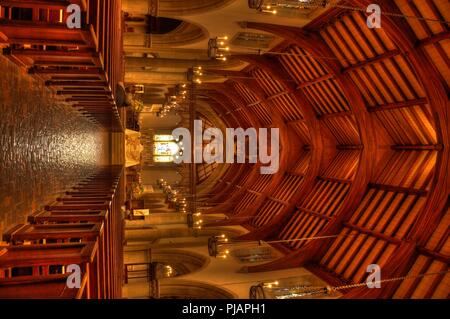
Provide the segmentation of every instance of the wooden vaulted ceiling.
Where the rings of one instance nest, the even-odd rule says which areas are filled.
[[[197,185],[203,183],[208,180],[208,179],[218,167],[220,165],[219,164],[215,162],[213,163],[202,163],[196,164],[196,181]],[[201,120],[203,126],[202,131],[204,131],[210,128],[214,128],[216,127],[206,116],[199,112],[197,112],[197,120]]]
[[[272,175],[260,175],[258,165],[238,164],[229,167],[204,199],[212,203],[221,203],[205,213],[226,213],[231,219],[213,225],[242,224],[250,230],[242,239],[290,239],[341,234],[337,238],[277,244],[286,256],[266,264],[250,267],[248,271],[263,271],[303,265],[331,283],[359,283],[365,280],[367,265],[376,263],[382,267],[384,278],[448,270],[450,250],[449,227],[449,130],[450,36],[448,24],[425,20],[383,16],[381,29],[368,29],[363,12],[330,8],[326,13],[302,29],[259,23],[247,23],[247,27],[272,33],[286,40],[275,51],[289,53],[259,56],[243,55],[238,57],[251,65],[241,72],[209,71],[229,75],[229,80],[223,84],[204,84],[201,93],[213,99],[216,112],[228,127],[279,127],[281,131],[281,163],[279,173]],[[449,273],[387,284],[383,289],[355,289],[346,291],[345,297],[448,297]],[[383,11],[430,19],[450,21],[450,4],[446,0],[378,1]],[[344,3],[356,7],[367,7],[371,0],[349,0]]]

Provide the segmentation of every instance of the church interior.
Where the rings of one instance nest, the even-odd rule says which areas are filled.
[[[0,0],[0,299],[448,299],[450,295],[450,1],[444,0],[16,0]],[[231,130],[257,133],[232,140],[229,148],[217,136]],[[263,152],[279,155],[276,170],[264,174]],[[176,133],[190,131],[192,138]],[[251,153],[255,135],[259,142]],[[269,137],[269,147],[260,142]]]

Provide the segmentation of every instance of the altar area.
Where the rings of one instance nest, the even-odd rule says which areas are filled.
[[[142,164],[141,163],[141,155],[144,150],[144,146],[141,143],[141,133],[132,130],[126,129],[125,134],[125,159],[126,167],[130,167]]]

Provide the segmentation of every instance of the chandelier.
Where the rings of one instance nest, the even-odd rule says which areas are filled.
[[[186,99],[187,89],[187,84],[177,84],[175,88],[175,94],[178,98],[182,100]]]
[[[179,84],[175,87],[175,91],[174,95],[173,95],[166,97],[165,101],[161,109],[158,114],[159,117],[163,118],[168,115],[171,111],[176,110],[181,108],[181,104],[186,101],[187,91],[187,85],[185,84]]]
[[[208,54],[209,58],[223,61],[227,61],[227,57],[226,56],[230,50],[229,46],[227,46],[228,36],[223,36],[225,37],[218,37],[210,39],[208,43]]]
[[[228,249],[223,249],[226,244],[228,244],[229,240],[224,234],[221,234],[223,235],[210,237],[208,240],[208,252],[211,257],[222,258],[227,258],[230,252]]]
[[[185,195],[181,192],[180,191],[173,188],[168,183],[168,182],[163,179],[156,180],[158,185],[163,191],[163,192],[166,196],[166,200],[170,205],[174,207],[176,211],[183,213],[187,213],[187,208],[188,204]]]
[[[354,283],[343,284],[338,286],[332,286],[328,285],[318,277],[311,275],[305,275],[301,276],[281,279],[273,282],[262,282],[256,285],[251,286],[250,291],[250,299],[295,299],[318,298],[337,298],[341,296],[340,291],[349,289],[365,287],[369,289],[372,289],[369,284],[370,282],[365,281]],[[376,283],[380,284],[384,283],[401,282],[408,280],[413,280],[430,276],[443,275],[450,273],[450,270],[444,270],[444,271],[421,273],[417,274],[410,274],[403,276],[379,279]]]
[[[202,82],[203,70],[201,66],[198,66],[188,69],[187,76],[187,80],[192,83],[201,84],[202,84]]]
[[[329,286],[320,285],[318,286],[313,285],[309,280],[301,279],[302,283],[293,284],[291,283],[280,283],[280,281],[268,282],[263,282],[250,287],[250,299],[298,299],[316,297],[329,297],[333,292]]]
[[[299,10],[320,7],[326,7],[329,1],[330,0],[248,0],[248,4],[249,8],[257,10],[263,13],[277,14],[278,13],[277,9]]]
[[[252,262],[270,259],[272,259],[272,250],[269,246],[263,245],[263,241],[249,240],[241,240],[229,239],[226,235],[222,234],[223,235],[214,236],[210,237],[208,241],[208,250],[209,256],[217,258],[221,258],[225,259],[230,255],[232,247],[234,252],[234,256],[242,260],[246,259]],[[242,251],[246,251],[245,256],[241,255]]]
[[[188,213],[187,215],[187,219],[188,227],[191,228],[198,230],[202,229],[203,221],[202,216],[201,218],[201,213],[197,212],[198,213]]]
[[[234,239],[230,240],[224,235],[210,237],[208,243],[208,252],[211,257],[219,257],[226,258],[230,253],[230,249],[239,246],[245,245],[247,246],[258,247],[257,249],[253,248],[252,257],[253,260],[260,259],[271,259],[272,257],[271,250],[267,244],[284,243],[299,242],[303,241],[320,240],[341,237],[354,237],[356,234],[337,234],[335,235],[328,235],[308,237],[299,238],[283,239],[271,240],[267,241],[263,240],[244,240]]]

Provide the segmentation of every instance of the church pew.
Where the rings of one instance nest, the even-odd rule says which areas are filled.
[[[82,183],[91,182],[104,181],[110,182],[114,181],[117,182],[117,178],[112,176],[93,176],[92,178],[88,179],[86,179],[79,182]]]
[[[107,179],[109,180],[101,181],[93,181],[81,182],[77,184],[79,185],[86,186],[93,185],[91,186],[102,185],[117,185],[118,182],[117,181],[112,179]]]
[[[97,276],[99,280],[94,281],[97,286],[91,295],[97,298],[101,298],[104,294],[106,288],[102,286],[105,281],[105,278],[108,274],[107,270],[111,261],[109,259],[109,248],[104,242],[108,242],[106,236],[107,236],[103,222],[98,223],[90,223],[38,224],[18,225],[3,235],[3,240],[13,245],[19,245],[27,242],[31,242],[35,244],[62,243],[68,243],[76,241],[83,242],[97,242],[99,247],[96,255],[96,259],[93,271],[90,276]],[[94,283],[90,285],[93,287]]]
[[[72,192],[76,192],[80,195],[86,196],[87,195],[91,194],[91,193],[95,195],[101,194],[105,194],[111,195],[113,194],[115,189],[114,185],[95,186],[91,185],[90,186],[84,185],[86,186],[78,185],[77,185],[72,187],[72,188],[67,191]],[[71,194],[66,194],[69,195]]]
[[[103,195],[99,196],[95,196],[94,194],[88,194],[84,196],[72,196],[58,197],[55,201],[66,203],[81,201],[85,202],[94,201],[100,201],[98,200],[105,201],[112,200],[112,196],[107,196]]]
[[[88,196],[96,196],[101,195],[106,193],[110,195],[114,195],[115,188],[111,187],[107,187],[99,188],[75,186],[73,188],[68,191],[72,193],[77,193],[75,194],[76,196],[74,197],[78,197],[82,198]]]
[[[100,209],[105,210],[109,209],[112,198],[112,196],[95,196],[95,194],[90,194],[89,191],[99,191],[103,192],[106,187],[108,192],[114,191],[110,188],[114,188],[117,182],[113,182],[106,180],[94,180],[92,181],[79,183],[78,186],[74,187],[73,190],[84,191],[86,195],[82,196],[73,197],[69,195],[62,197],[57,198],[56,202],[46,206],[45,209],[49,211],[54,210],[81,210]],[[96,184],[96,186],[92,185]]]
[[[80,181],[80,182],[87,181],[94,181],[103,179],[104,180],[117,180],[119,179],[115,172],[112,170],[108,172],[106,172],[103,174],[94,174],[85,178],[81,180]]]
[[[84,191],[84,196],[81,196],[74,198],[70,196],[66,196],[59,199],[59,203],[63,203],[62,211],[70,212],[73,208],[77,210],[84,208],[95,208],[92,206],[88,206],[98,204],[98,197],[93,197],[92,190],[96,190],[100,187],[112,185],[111,188],[117,188],[118,184],[118,177],[111,177],[111,174],[106,174],[102,176],[100,175],[93,176],[84,180],[77,185],[80,191]],[[105,241],[105,249],[108,262],[106,266],[105,272],[109,274],[113,266],[117,264],[117,260],[115,259],[114,252],[118,247],[118,243],[111,243],[110,239]],[[112,226],[118,223],[110,220],[110,224],[106,227],[106,236],[114,241],[115,235],[110,235],[117,232],[116,227]],[[110,206],[111,216],[120,214],[120,207],[115,207],[113,212],[113,205]],[[51,211],[54,209],[59,209],[56,207],[47,207]],[[111,202],[113,199],[110,195],[107,199]],[[116,291],[119,286],[116,282]]]
[[[62,223],[87,222],[100,222],[107,221],[108,215],[108,210],[96,210],[74,211],[55,211],[40,211],[28,217],[28,222],[32,224]]]
[[[0,42],[9,45],[4,51],[5,56],[18,65],[26,69],[31,74],[42,80],[67,102],[92,121],[108,128],[114,128],[121,127],[120,116],[114,99],[116,86],[123,78],[122,69],[123,61],[118,59],[121,55],[118,31],[122,22],[120,9],[115,0],[71,0],[69,1],[0,1],[2,8],[0,15]],[[78,4],[81,8],[81,28],[68,28],[66,22],[70,13],[66,12],[68,4]],[[13,16],[13,8],[32,11],[30,20],[19,20],[25,17]]]
[[[101,196],[99,197],[106,196],[110,196],[114,194],[114,192],[112,191],[98,191],[94,192],[84,191],[68,191],[64,194],[74,198],[76,197],[95,196]]]
[[[96,256],[98,245],[94,242],[87,242],[89,243],[33,245],[5,246],[0,253],[0,266],[2,277],[0,280],[0,295],[4,294],[8,296],[14,289],[10,288],[17,284],[22,285],[22,293],[25,285],[38,285],[45,283],[48,288],[58,288],[53,285],[48,286],[48,279],[57,278],[61,278],[61,272],[65,273],[65,266],[73,264],[79,265],[87,280],[85,286],[87,290],[85,296],[87,299],[91,298],[91,294],[96,291],[96,281],[95,274],[91,273],[96,270]],[[58,289],[53,292],[58,294]],[[61,287],[61,285],[56,286]]]
[[[33,258],[35,252],[24,254],[32,257],[31,263],[26,264],[33,268],[31,285],[25,276],[30,276],[30,273],[17,273],[17,268],[22,268],[24,264],[15,264],[14,268],[6,267],[0,262],[0,274],[3,283],[0,288],[6,297],[10,296],[28,298],[34,298],[32,289],[26,290],[30,285],[44,291],[43,297],[56,298],[114,298],[121,295],[121,273],[122,257],[120,252],[122,225],[119,196],[119,181],[122,170],[120,166],[113,166],[104,169],[84,179],[78,185],[81,190],[71,190],[72,194],[61,196],[60,201],[54,202],[55,210],[41,211],[29,217],[29,225],[20,225],[5,234],[5,239],[18,247],[26,247],[22,244],[30,242],[47,244],[34,244],[30,246],[47,246],[56,247],[50,242],[56,240],[65,241],[69,240],[94,241],[96,246],[96,250],[92,257],[92,261],[85,270],[85,278],[88,278],[86,292],[78,295],[66,292],[62,294],[58,287],[64,287],[64,280],[56,283],[51,280],[63,271],[62,264],[45,266],[32,264],[37,259]],[[10,256],[13,245],[2,251],[2,262],[5,258],[5,250]],[[16,262],[23,262],[26,257],[22,256],[15,259]],[[16,293],[11,287],[13,281],[17,285]],[[98,225],[102,225],[101,232],[97,233]],[[104,205],[103,209],[98,209],[98,205]],[[44,255],[48,256],[45,251],[40,250]],[[111,189],[106,192],[104,188]]]
[[[33,277],[13,278],[6,278],[0,279],[0,299],[81,299],[86,296],[87,292],[86,289],[88,278],[86,274],[83,274],[80,288],[68,289],[67,286],[67,280],[70,274],[63,274],[59,275],[43,276],[37,278]]]
[[[70,48],[52,47],[54,46],[44,49],[18,47],[16,48],[5,48],[2,53],[7,56],[11,56],[20,61],[28,68],[39,67],[37,68],[50,67],[102,67],[102,62],[98,53],[89,48],[85,49],[81,48],[76,50]],[[94,83],[100,86],[104,86],[105,81],[101,79],[89,79],[89,82],[83,79],[81,85],[85,82],[88,83]],[[67,86],[71,86],[70,83],[62,82]],[[67,80],[68,81],[71,79],[60,79],[59,81]],[[51,85],[52,81],[48,84]]]
[[[55,224],[78,223],[103,223],[103,233],[99,240],[99,252],[101,261],[100,266],[100,271],[99,275],[101,288],[100,290],[101,294],[100,298],[106,297],[107,293],[109,278],[111,270],[111,264],[112,262],[109,242],[111,241],[111,225],[109,219],[109,211],[105,210],[89,210],[85,211],[44,211],[38,212],[28,217],[28,222],[34,224]]]
[[[117,186],[117,182],[111,181],[108,182],[100,183],[99,182],[95,183],[80,183],[75,187],[86,189],[98,189],[109,188]]]
[[[51,46],[74,47],[79,46],[85,48],[90,48],[95,47],[95,43],[91,36],[91,30],[87,27],[83,27],[79,29],[69,29],[65,24],[57,23],[35,23],[32,21],[17,20],[13,21],[4,19],[0,19],[0,34],[2,35],[1,39],[3,43],[14,44]]]
[[[61,196],[60,200],[48,205],[51,210],[39,211],[28,218],[29,225],[19,225],[4,235],[6,240],[15,245],[6,247],[0,254],[0,277],[4,281],[0,287],[6,296],[11,296],[27,298],[34,298],[32,290],[27,291],[28,284],[26,276],[32,276],[32,282],[48,294],[49,298],[115,298],[120,297],[123,277],[122,271],[123,259],[121,252],[123,233],[123,219],[121,215],[121,184],[118,183],[122,172],[122,166],[110,166],[82,180],[78,185],[79,190],[71,189],[72,194],[68,194]],[[25,264],[34,270],[30,273],[18,273],[18,268],[22,268],[24,264],[15,264],[13,272],[12,267],[3,267],[1,261],[4,260],[6,250],[10,256],[12,247],[23,247],[30,242],[41,248],[45,246],[54,247],[58,244],[49,243],[56,240],[64,241],[71,240],[80,240],[82,244],[92,241],[96,248],[90,263],[83,268],[87,282],[87,287],[82,294],[61,294],[59,288],[64,286],[62,281],[56,284],[51,280],[64,271],[64,263],[46,266],[30,264]],[[28,256],[32,256],[31,263],[36,262],[35,251],[14,259],[18,262]],[[11,288],[12,281],[16,282],[18,287],[16,295]],[[48,257],[48,249],[40,252]],[[98,225],[103,225],[98,234]],[[67,250],[67,256],[71,257],[71,252]]]
[[[111,201],[111,198],[106,197],[98,197],[98,198],[89,196],[91,197],[78,197],[74,198],[70,197],[65,197],[57,198],[56,201],[60,203],[67,204],[79,203],[88,204],[97,204],[105,202]]]
[[[65,224],[19,224],[3,234],[3,241],[10,243],[14,245],[23,243],[29,241],[36,243],[46,243],[50,241],[57,241],[58,243],[73,242],[74,240],[84,242],[95,241],[103,232],[103,223],[67,223]]]
[[[78,4],[81,8],[86,9],[87,3],[86,5],[86,0],[56,0],[41,0],[37,1],[33,0],[0,0],[0,5],[5,7],[26,8],[31,8],[34,10],[42,9],[40,10],[66,10],[67,6],[71,4]],[[37,14],[33,14],[33,16],[37,16]]]
[[[89,202],[85,203],[81,202],[78,202],[67,204],[56,202],[49,205],[45,206],[45,210],[51,211],[52,210],[89,210],[93,209],[94,210],[98,209],[102,210],[109,209],[112,202],[108,201],[95,201],[93,202]]]
[[[95,179],[97,180],[81,182],[80,181],[79,185],[106,185],[117,184],[117,181],[112,179]]]

